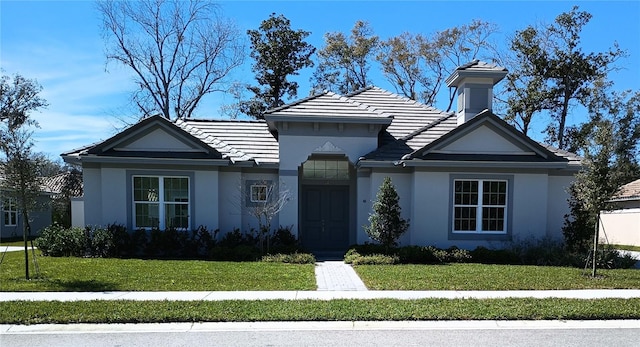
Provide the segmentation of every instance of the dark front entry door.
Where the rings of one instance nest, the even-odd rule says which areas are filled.
[[[316,253],[321,252],[342,252],[346,250],[349,245],[349,186],[313,186],[303,185],[302,192],[301,229],[300,241],[305,248]]]

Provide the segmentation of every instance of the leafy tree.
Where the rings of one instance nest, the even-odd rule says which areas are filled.
[[[508,97],[512,121],[522,123],[522,128],[527,129],[533,115],[541,110],[549,110],[553,120],[546,129],[548,141],[562,149],[566,149],[566,121],[569,109],[575,101],[585,106],[596,81],[606,79],[608,72],[612,70],[617,59],[625,54],[616,44],[605,52],[593,53],[583,53],[580,43],[582,30],[592,17],[588,12],[580,11],[575,5],[570,12],[560,14],[551,25],[539,27],[530,26],[523,30],[517,32],[510,44],[517,58],[517,65],[511,69],[515,79],[522,83],[509,83],[510,93]]]
[[[379,52],[376,58],[382,67],[384,74],[397,91],[414,100],[418,100],[430,105],[434,105],[438,94],[446,78],[459,66],[481,57],[485,60],[495,50],[494,45],[489,39],[497,30],[497,26],[493,24],[479,20],[473,20],[470,24],[447,29],[428,36],[405,33],[381,42]],[[451,107],[456,95],[453,91],[449,96],[448,111]]]
[[[371,239],[380,243],[389,248],[397,245],[397,241],[402,234],[405,233],[409,226],[409,222],[401,217],[401,208],[399,205],[399,197],[392,183],[391,178],[386,177],[380,187],[373,205],[373,212],[369,217],[369,225],[363,227]]]
[[[300,69],[313,66],[313,62],[310,58],[315,51],[313,46],[304,41],[311,32],[300,30],[292,30],[288,19],[282,15],[271,14],[269,18],[262,22],[258,30],[247,30],[251,44],[251,57],[255,60],[252,69],[260,86],[252,86],[248,88],[254,95],[253,99],[240,103],[241,112],[261,120],[265,110],[284,105],[283,96],[295,98],[297,94],[298,83],[286,79],[291,75],[297,75]]]
[[[352,29],[349,38],[339,32],[325,34],[325,46],[318,53],[318,63],[317,68],[312,77],[312,88],[314,92],[328,90],[344,94],[352,92],[372,84],[368,74],[370,66],[370,59],[374,57],[379,44],[379,38],[373,34],[373,30],[367,22],[357,21]]]
[[[38,95],[43,88],[36,81],[25,78],[19,74],[15,74],[12,78],[7,75],[0,76],[0,121],[5,123],[7,130],[11,131],[25,124],[35,124],[35,121],[29,118],[29,113],[40,108],[47,106],[47,102]],[[0,131],[0,140],[7,141],[2,136],[4,133]]]
[[[640,135],[640,92],[607,93],[605,84],[598,82],[588,105],[591,117],[589,121],[578,128],[570,128],[571,138],[570,149],[575,150],[584,157],[585,169],[577,175],[576,180],[570,188],[570,202],[571,214],[566,217],[563,231],[567,245],[572,251],[585,252],[590,248],[592,237],[597,221],[598,212],[611,208],[609,201],[620,186],[637,178],[640,174],[640,167],[637,160]]]
[[[507,108],[505,120],[521,130],[527,136],[534,115],[539,112],[552,109],[552,97],[546,87],[546,82],[543,76],[537,72],[531,61],[539,60],[544,48],[543,38],[539,37],[536,29],[530,27],[522,31],[517,32],[515,37],[511,40],[509,52],[513,52],[513,56],[504,57],[503,65],[510,66],[511,71],[506,77],[506,83],[507,98],[505,102]]]
[[[190,118],[204,96],[217,91],[223,91],[225,87],[222,83],[232,70],[243,63],[244,52],[238,31],[233,24],[222,18],[216,5],[206,1],[150,0],[128,1],[105,0],[98,2],[98,9],[102,17],[104,34],[107,45],[107,60],[119,62],[133,70],[139,90],[133,93],[132,98],[144,115],[159,113],[169,120],[172,116]]]
[[[47,105],[46,101],[38,96],[41,89],[40,85],[35,81],[24,78],[16,74],[12,80],[4,75],[0,80],[0,150],[4,157],[0,164],[1,172],[0,189],[4,203],[9,200],[15,202],[23,222],[23,237],[25,249],[25,278],[29,280],[28,240],[31,233],[30,218],[30,212],[36,210],[40,193],[40,182],[39,175],[44,160],[44,156],[33,153],[32,149],[31,132],[24,127],[37,124],[30,116],[31,112],[35,111]]]

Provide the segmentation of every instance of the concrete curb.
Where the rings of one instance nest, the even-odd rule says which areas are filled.
[[[157,301],[167,300],[174,301],[212,301],[235,300],[324,300],[347,299],[394,299],[409,300],[435,298],[450,299],[489,299],[512,298],[536,298],[541,299],[550,298],[586,299],[621,298],[621,299],[640,298],[640,289],[618,289],[610,290],[587,289],[583,290],[552,290],[478,291],[237,291],[185,292],[134,292],[130,291],[116,292],[0,292],[0,302],[25,300],[23,301],[77,301],[110,300]]]
[[[604,320],[570,321],[548,320],[522,321],[505,321],[487,320],[485,321],[310,321],[248,322],[155,323],[109,324],[50,324],[28,325],[0,325],[0,335],[7,334],[68,334],[141,332],[188,332],[193,331],[204,332],[237,331],[280,331],[329,330],[396,330],[400,329],[409,330],[459,329],[470,330],[516,330],[520,329],[541,330],[564,329],[640,329],[640,320]]]

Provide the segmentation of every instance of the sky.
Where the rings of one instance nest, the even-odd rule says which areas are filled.
[[[0,66],[3,74],[12,75],[18,73],[27,78],[36,79],[43,89],[40,95],[48,101],[48,107],[32,114],[41,127],[34,132],[35,150],[46,154],[55,161],[61,153],[109,138],[137,116],[135,108],[129,103],[129,93],[134,90],[133,75],[128,69],[105,60],[105,45],[100,26],[100,17],[93,1],[14,1],[0,0]],[[617,90],[640,90],[640,1],[386,1],[219,1],[224,16],[236,24],[241,33],[257,28],[271,13],[282,14],[290,20],[292,28],[312,32],[306,41],[319,49],[324,45],[323,35],[328,32],[349,32],[357,20],[367,21],[382,40],[407,32],[429,34],[479,19],[496,24],[500,30],[493,38],[499,47],[505,47],[509,36],[529,25],[552,22],[556,16],[576,5],[594,16],[582,33],[582,49],[587,52],[606,51],[616,41],[629,55],[618,63],[621,69],[609,75]],[[198,110],[197,117],[209,119],[223,118],[220,107],[233,102],[231,97],[219,93],[207,97]],[[245,64],[233,72],[229,79],[245,83],[255,83],[251,70],[251,59],[247,57]],[[309,95],[312,69],[305,69],[295,79],[299,84],[298,99]],[[375,85],[394,92],[382,75],[374,76]],[[569,124],[580,122],[586,115],[577,110],[568,118]],[[534,129],[530,136],[537,140],[543,140],[544,136]]]

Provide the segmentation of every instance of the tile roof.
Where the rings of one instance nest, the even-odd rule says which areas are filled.
[[[371,108],[367,105],[363,104],[352,98],[343,96],[330,92],[324,92],[324,93],[306,98],[291,104],[288,104],[278,108],[267,111],[267,114],[274,115],[302,116],[313,117],[376,117],[387,118],[391,115]]]
[[[376,87],[368,87],[352,93],[347,96],[351,99],[366,105],[377,111],[393,115],[393,120],[386,130],[393,139],[400,139],[413,133],[418,129],[436,121],[452,113],[447,113],[413,100],[398,95]]]
[[[278,142],[270,132],[265,121],[261,120],[250,121],[238,120],[215,120],[177,119],[175,124],[189,133],[215,149],[223,155],[223,158],[229,158],[232,162],[245,161],[254,161],[257,163],[278,163],[279,149]]]
[[[619,201],[636,200],[640,200],[640,179],[634,181],[620,187],[616,194],[615,193],[611,201]]]
[[[82,174],[81,172],[64,172],[53,176],[43,178],[43,187],[46,187],[46,191],[56,194],[60,194],[67,190],[70,196],[78,197],[83,195]]]
[[[344,96],[329,92],[311,96],[287,105],[267,111],[267,115],[301,117],[319,117],[332,118],[349,117],[367,122],[387,119],[391,122],[381,134],[378,148],[362,157],[362,160],[397,161],[410,154],[425,147],[458,127],[455,113],[445,112],[418,102],[376,87],[367,87]],[[219,120],[179,119],[172,122],[178,127],[221,154],[233,162],[248,162],[253,161],[257,164],[277,164],[279,160],[279,143],[269,128],[269,122],[262,120]],[[539,144],[556,155],[567,160],[570,165],[579,165],[581,160],[580,156],[543,144]],[[487,69],[501,71],[505,69],[495,65],[474,61],[458,69]],[[79,149],[77,154],[87,153],[94,145]]]

